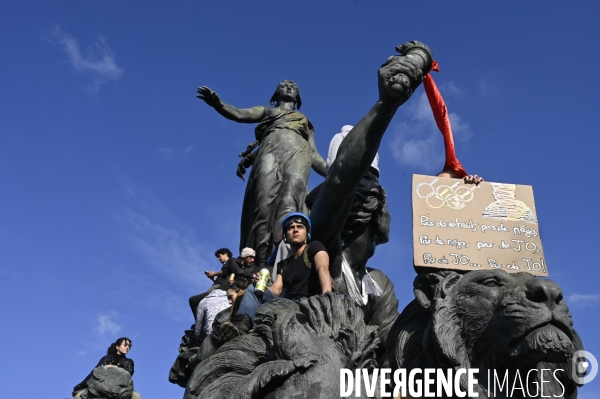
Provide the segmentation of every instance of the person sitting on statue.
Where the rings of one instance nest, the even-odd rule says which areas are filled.
[[[110,345],[105,356],[101,358],[96,367],[119,367],[127,371],[132,377],[134,373],[134,363],[132,359],[126,357],[132,346],[132,341],[127,337],[121,337]],[[88,381],[92,378],[93,370],[85,379],[74,387],[72,391],[72,396],[76,399],[80,399],[82,395],[86,390],[88,386]],[[132,399],[141,399],[141,395],[137,392],[133,391]]]
[[[212,271],[206,271],[205,273],[208,278],[215,281],[215,285],[219,286],[225,281],[227,281],[232,273],[236,273],[237,269],[237,265],[236,261],[231,252],[228,248],[220,248],[215,253],[216,258],[221,262],[222,266],[221,270],[216,272]]]
[[[245,290],[239,287],[239,286],[235,284],[231,284],[227,291],[227,297],[229,305],[233,306],[236,301],[238,297],[238,296],[243,295],[244,291]]]
[[[199,353],[199,359],[201,360],[209,357],[214,354],[222,343],[220,328],[223,323],[230,321],[230,317],[236,313],[240,305],[242,299],[248,286],[252,284],[254,276],[249,273],[242,272],[235,275],[234,282],[228,286],[227,293],[227,297],[228,301],[231,306],[222,310],[222,311],[215,315],[212,325],[211,332],[200,346]]]
[[[230,305],[232,305],[231,311],[230,313],[231,315],[235,314],[240,304],[242,298],[245,293],[246,289],[257,280],[257,274],[253,274],[242,271],[241,273],[236,274],[233,281],[231,281],[227,290],[227,298]]]
[[[215,317],[218,313],[229,306],[227,291],[230,285],[229,280],[223,280],[222,284],[216,289],[211,291],[199,304],[197,310],[197,314],[195,326],[195,336],[199,346],[206,336],[210,334],[212,330],[212,324]]]
[[[296,211],[306,212],[305,199],[307,192],[307,183],[311,167],[320,175],[325,176],[325,162],[317,150],[314,138],[314,128],[306,116],[299,112],[302,103],[298,86],[294,81],[284,80],[278,86],[270,101],[273,107],[258,106],[246,109],[240,109],[224,103],[215,92],[206,86],[198,87],[198,96],[225,118],[242,123],[258,123],[255,132],[256,141],[250,145],[244,153],[240,154],[243,158],[238,167],[238,176],[242,177],[247,167],[252,166],[243,202],[241,222],[240,248],[247,246],[256,249],[256,263],[263,267],[272,249],[272,238],[280,228],[280,222],[286,214]]]
[[[255,263],[255,255],[256,253],[254,249],[246,247],[242,250],[239,258],[238,259],[238,269],[236,275],[239,273],[252,275],[258,273],[259,269],[258,264]]]
[[[226,341],[252,330],[254,323],[255,311],[261,304],[269,302],[280,296],[285,288],[285,298],[298,302],[303,298],[332,291],[332,281],[329,272],[329,257],[323,244],[317,241],[310,241],[310,232],[311,226],[310,219],[304,214],[296,212],[288,214],[283,220],[282,227],[284,234],[284,241],[290,244],[293,256],[280,262],[277,269],[277,277],[272,285],[266,288],[262,295],[257,295],[254,286],[250,285],[243,296],[238,310],[231,320],[221,325],[221,335]]]
[[[208,290],[201,294],[196,295],[189,298],[189,304],[195,319],[197,318],[197,313],[196,313],[199,303],[212,291],[220,287],[224,282],[228,281],[229,277],[232,273],[236,273],[239,269],[235,259],[228,248],[221,248],[215,251],[215,256],[222,266],[220,271],[216,272],[212,271],[205,271],[205,275],[214,283]]]

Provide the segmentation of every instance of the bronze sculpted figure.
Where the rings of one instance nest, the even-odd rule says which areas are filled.
[[[339,293],[350,294],[352,284],[366,300],[360,304],[365,312],[365,321],[369,324],[379,326],[379,337],[384,343],[389,330],[398,314],[398,304],[392,282],[381,271],[367,268],[367,261],[373,256],[376,246],[389,240],[390,215],[387,210],[385,192],[376,179],[367,172],[376,155],[382,138],[398,107],[407,101],[422,81],[423,75],[429,72],[433,60],[431,50],[422,42],[408,42],[397,49],[404,55],[391,57],[379,68],[379,99],[373,107],[345,137],[329,170],[324,184],[313,206],[311,216],[313,237],[325,245],[330,257],[330,272]],[[380,290],[364,291],[374,281]]]
[[[339,367],[367,367],[374,366],[390,329],[398,315],[398,304],[391,281],[380,271],[371,271],[382,292],[376,299],[370,295],[366,305],[359,308],[354,300],[329,293],[300,300],[299,304],[283,299],[258,307],[254,331],[229,341],[214,353],[212,348],[196,368],[186,387],[185,399],[220,397],[254,397],[275,398],[296,396],[296,387],[301,389],[297,397],[331,398],[339,391]],[[406,56],[391,57],[380,69],[378,74],[379,98],[373,107],[344,139],[322,189],[313,207],[313,238],[326,245],[330,258],[330,272],[342,293],[348,292],[342,274],[342,258],[346,258],[351,267],[350,276],[360,286],[366,271],[366,262],[373,254],[376,245],[388,240],[389,216],[384,205],[384,192],[368,181],[361,181],[377,153],[381,138],[399,106],[409,99],[431,65],[431,57],[426,55],[424,63]],[[209,88],[201,88],[205,98],[210,96]]]
[[[375,327],[365,325],[360,310],[352,302],[342,300],[340,296],[328,292],[322,295],[316,295],[306,299],[297,304],[287,299],[279,299],[261,306],[256,313],[256,326],[252,333],[241,336],[223,345],[217,353],[197,366],[185,390],[183,399],[262,398],[268,399],[287,398],[317,398],[322,399],[339,397],[339,368],[370,368],[377,367],[375,351],[379,343]]]
[[[256,250],[255,262],[260,265],[264,264],[272,248],[272,238],[280,229],[281,218],[291,212],[307,212],[305,201],[308,177],[311,167],[321,175],[325,175],[326,164],[318,152],[314,140],[314,127],[305,115],[299,112],[302,103],[298,86],[294,81],[284,80],[278,86],[270,101],[273,107],[258,106],[247,109],[240,109],[224,103],[215,92],[206,86],[198,87],[198,96],[225,118],[242,123],[259,123],[255,130],[256,141],[248,147],[238,168],[238,176],[242,177],[246,167],[252,166],[243,203],[241,223],[240,248],[249,247]]]
[[[295,302],[281,298],[257,308],[254,330],[224,344],[220,343],[218,323],[227,318],[227,310],[220,313],[209,340],[205,340],[197,358],[199,362],[187,384],[183,399],[216,398],[338,398],[341,368],[372,370],[376,367],[394,370],[441,369],[446,373],[472,368],[480,369],[475,390],[480,398],[513,397],[521,399],[553,396],[565,399],[576,399],[578,383],[571,362],[575,353],[583,348],[559,286],[551,280],[542,280],[526,273],[509,274],[501,270],[477,270],[466,272],[419,268],[414,284],[415,298],[399,316],[392,282],[382,272],[366,267],[377,245],[388,241],[390,217],[386,207],[385,191],[367,172],[378,150],[382,138],[398,107],[408,100],[431,67],[432,55],[428,47],[419,42],[408,42],[396,49],[403,55],[389,58],[378,71],[379,98],[373,107],[345,137],[312,209],[312,237],[326,245],[330,260],[329,269],[339,293],[352,294],[345,297],[328,292]],[[292,204],[302,211],[309,166],[324,172],[326,165],[315,150],[310,122],[293,108],[300,103],[296,85],[284,80],[273,97],[276,106],[240,110],[222,103],[216,94],[206,87],[198,88],[199,96],[227,118],[241,122],[260,122],[256,130],[259,152],[244,154],[254,163],[246,193],[243,215],[252,219],[242,219],[242,237],[262,245],[264,262],[268,240],[281,216],[279,209]],[[490,381],[487,373],[494,370],[502,380],[526,382],[514,395]],[[293,188],[286,179],[299,177],[302,170],[301,193],[284,191]],[[467,384],[464,373],[458,381],[463,392]],[[450,399],[465,396],[448,393],[438,397]],[[260,213],[260,206],[270,207],[268,213]],[[360,395],[364,398],[369,397],[363,385]],[[289,160],[300,149],[297,159]],[[551,371],[545,377],[541,370]]]
[[[386,356],[380,367],[403,368],[409,373],[414,368],[436,368],[440,369],[479,368],[477,391],[479,398],[514,398],[518,399],[548,397],[576,399],[578,384],[573,373],[571,359],[575,351],[584,349],[582,343],[573,326],[573,321],[560,288],[554,281],[539,279],[526,272],[509,274],[501,270],[477,270],[464,273],[435,269],[420,268],[420,272],[414,281],[415,300],[408,304],[392,328],[386,346]],[[507,383],[502,389],[494,378],[494,372],[502,379],[508,375]],[[520,381],[524,387],[511,393],[514,381]],[[545,376],[540,373],[540,369],[546,369]]]
[[[134,393],[133,388],[133,382],[130,373],[123,368],[117,367],[98,366],[94,369],[86,390],[81,395],[81,399],[102,399],[107,398],[124,399],[131,398]]]

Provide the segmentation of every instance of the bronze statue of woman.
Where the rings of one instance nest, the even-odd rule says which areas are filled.
[[[320,175],[325,176],[326,163],[316,149],[313,126],[306,116],[298,111],[302,103],[297,83],[285,79],[278,86],[270,101],[273,107],[259,106],[246,109],[240,109],[224,103],[215,92],[206,86],[198,87],[198,96],[225,118],[242,123],[259,123],[255,130],[256,140],[246,152],[238,170],[238,175],[242,178],[245,167],[252,166],[244,198],[241,221],[240,250],[245,247],[253,248],[256,252],[255,262],[263,266],[272,249],[272,238],[280,228],[281,219],[290,212],[308,212],[304,201],[307,194],[307,182],[311,167]],[[257,151],[250,152],[257,146]]]

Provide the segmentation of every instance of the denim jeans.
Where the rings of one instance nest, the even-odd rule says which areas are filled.
[[[266,303],[270,302],[279,297],[271,292],[271,291],[266,288],[262,296],[257,296],[255,292],[255,288],[253,284],[252,284],[247,287],[243,296],[238,310],[235,314],[247,314],[252,321],[253,325],[254,325],[255,312],[260,305]]]

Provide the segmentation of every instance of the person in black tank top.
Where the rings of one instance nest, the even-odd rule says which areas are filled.
[[[283,219],[282,227],[286,242],[290,244],[292,251],[292,257],[281,261],[278,266],[278,276],[269,290],[279,296],[285,287],[286,290],[286,298],[295,300],[332,290],[331,279],[329,272],[329,257],[323,244],[317,241],[310,242],[310,220],[306,215],[296,212],[288,215]]]
[[[317,241],[310,242],[310,219],[302,213],[295,212],[287,215],[283,220],[282,226],[285,241],[290,244],[292,251],[292,257],[281,261],[278,266],[278,275],[273,284],[265,290],[261,297],[256,296],[253,285],[249,286],[242,298],[238,311],[231,318],[230,322],[223,323],[221,327],[221,334],[227,341],[248,331],[253,327],[255,312],[260,305],[279,297],[284,289],[286,290],[285,298],[297,301],[301,298],[332,291],[332,281],[329,271],[329,257],[323,244]]]

